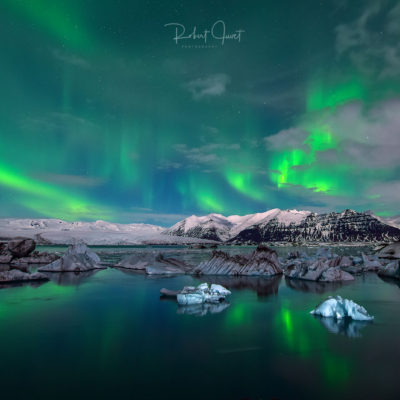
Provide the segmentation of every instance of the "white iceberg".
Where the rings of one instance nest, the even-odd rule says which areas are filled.
[[[226,296],[231,294],[231,292],[227,289],[221,285],[217,284],[211,284],[210,291],[213,292],[214,292],[222,296]],[[206,283],[205,285],[207,285]]]
[[[313,310],[310,313],[314,315],[318,315],[324,317],[337,318],[335,319],[349,318],[360,321],[370,321],[374,319],[374,317],[369,315],[365,308],[352,301],[348,299],[343,299],[340,295],[335,297],[330,297],[326,300],[320,304]]]
[[[196,287],[185,287],[177,296],[177,300],[180,305],[188,305],[208,303],[218,303],[224,300],[226,296],[230,295],[232,293],[221,285],[213,284],[209,287],[207,283],[203,283]]]
[[[203,304],[205,301],[205,297],[204,293],[200,292],[180,294],[177,295],[177,300],[180,305],[188,305]]]

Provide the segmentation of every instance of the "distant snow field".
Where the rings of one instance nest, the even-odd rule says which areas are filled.
[[[152,244],[177,244],[192,243],[211,242],[206,240],[195,238],[182,237],[163,235],[164,228],[159,226],[147,224],[119,224],[102,221],[88,222],[68,222],[57,219],[0,219],[0,239],[7,239],[19,236],[27,237],[35,239],[38,243],[47,244],[70,244],[81,240],[90,245],[129,245]]]

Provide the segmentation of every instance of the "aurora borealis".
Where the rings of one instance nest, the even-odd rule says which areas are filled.
[[[0,6],[1,61],[0,70],[2,81],[0,116],[0,217],[47,217],[71,220],[106,220],[120,222],[144,222],[169,225],[188,215],[218,212],[226,215],[261,212],[274,207],[332,211],[345,209],[372,210],[383,217],[399,214],[400,184],[400,3],[387,0],[361,1],[338,0],[324,1],[214,1],[4,0]],[[220,20],[225,22],[227,33],[243,30],[240,40],[226,40],[223,45],[216,40],[187,39],[178,44],[173,40],[174,32],[168,23],[184,24],[189,34],[196,25],[198,33]]]

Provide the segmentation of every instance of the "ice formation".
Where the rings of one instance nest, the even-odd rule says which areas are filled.
[[[315,309],[311,311],[311,314],[318,315],[324,317],[329,317],[339,319],[346,318],[350,318],[354,320],[363,321],[370,321],[374,319],[374,317],[368,314],[365,308],[352,301],[348,299],[344,299],[340,296],[336,296],[334,297],[330,297],[326,300],[317,306]]]

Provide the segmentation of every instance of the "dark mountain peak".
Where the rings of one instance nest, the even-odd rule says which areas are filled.
[[[304,242],[308,241],[319,242],[367,242],[400,240],[400,230],[396,225],[388,223],[381,218],[377,217],[370,211],[360,212],[350,209],[346,209],[341,212],[333,212],[322,214],[305,211],[273,209],[264,213],[250,215],[242,217],[238,216],[226,217],[219,214],[210,214],[204,217],[189,217],[170,228],[167,232],[174,235],[187,236],[231,242],[243,243],[280,242],[284,241],[291,242]]]

